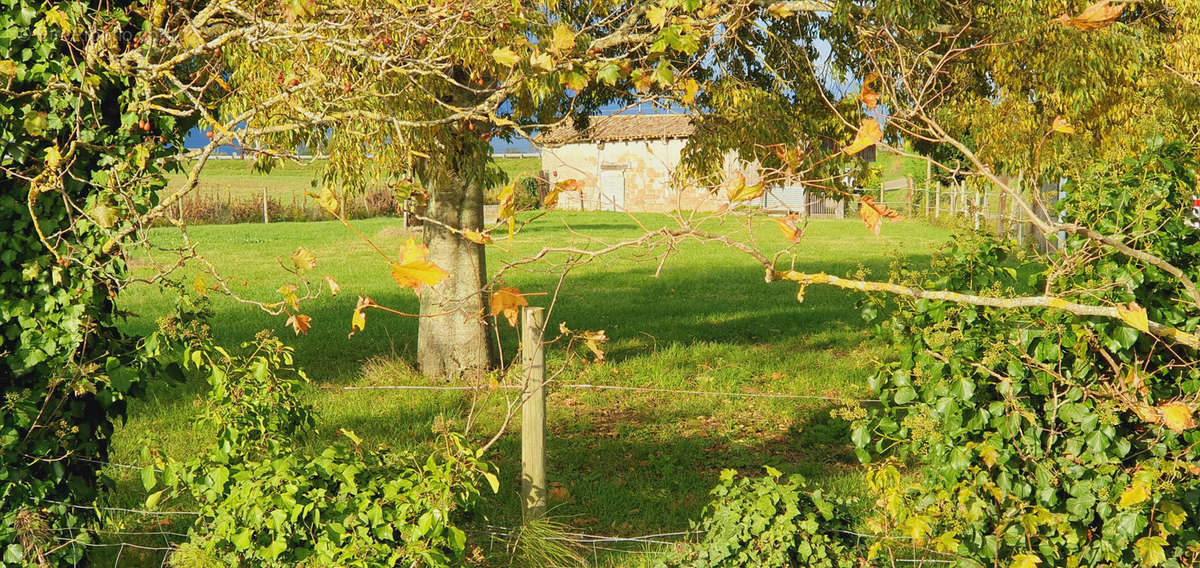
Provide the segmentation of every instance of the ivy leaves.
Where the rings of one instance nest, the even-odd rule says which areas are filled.
[[[1190,348],[1146,339],[1149,320],[1178,322],[1188,334],[1197,326],[1194,312],[1181,304],[1182,285],[1165,273],[1109,255],[1069,269],[1041,264],[1015,265],[1007,245],[980,237],[957,243],[934,262],[935,269],[916,285],[972,292],[1034,286],[1064,295],[1089,294],[1088,300],[1117,307],[1119,321],[1079,318],[1048,309],[1022,314],[926,301],[904,302],[886,327],[898,352],[898,362],[883,367],[869,380],[883,405],[853,426],[851,438],[864,460],[892,452],[922,462],[925,482],[909,513],[933,515],[936,531],[956,530],[960,555],[984,565],[1053,566],[1102,562],[1112,566],[1156,566],[1200,544],[1200,535],[1186,527],[1199,508],[1200,454],[1195,446],[1197,397],[1200,393],[1200,369]],[[1077,180],[1060,206],[1063,219],[1085,217],[1088,223],[1131,226],[1163,204],[1188,200],[1195,182],[1187,168],[1161,168],[1161,162],[1195,164],[1179,145],[1152,145],[1143,155],[1109,167],[1117,174],[1097,172]],[[1200,249],[1180,221],[1164,220],[1138,244],[1177,266],[1198,266]],[[1065,239],[1062,255],[1076,254],[1090,245],[1072,234]],[[1003,516],[1024,510],[1018,527]]]

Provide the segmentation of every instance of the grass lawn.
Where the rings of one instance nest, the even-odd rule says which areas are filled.
[[[886,352],[871,339],[855,307],[856,294],[827,287],[809,287],[804,304],[797,303],[793,283],[764,284],[761,268],[742,253],[714,244],[685,243],[655,279],[656,264],[630,251],[573,270],[548,320],[551,331],[562,321],[573,329],[605,329],[610,340],[604,365],[573,363],[561,382],[729,392],[848,396],[866,395],[865,377]],[[552,489],[551,515],[581,532],[626,536],[684,530],[699,514],[723,467],[758,475],[763,465],[804,474],[818,484],[852,494],[861,491],[845,422],[830,417],[832,403],[815,399],[760,399],[618,391],[569,390],[550,388],[547,415],[547,470]],[[297,359],[317,386],[431,383],[410,371],[416,343],[416,320],[369,311],[366,331],[346,338],[357,295],[409,312],[417,311],[416,297],[392,283],[387,266],[348,231],[334,222],[193,227],[189,232],[217,265],[242,282],[245,295],[274,302],[287,276],[275,263],[301,245],[315,252],[318,277],[328,274],[341,283],[342,295],[304,305],[314,324],[307,336],[295,337],[283,320],[218,297],[213,331],[221,342],[235,345],[267,327],[296,347]],[[429,448],[432,424],[438,416],[461,428],[471,397],[460,392],[311,390],[310,396],[319,413],[319,445],[334,439],[339,428],[351,429],[369,443],[415,449]],[[915,220],[886,224],[881,238],[870,234],[858,220],[813,220],[795,261],[799,269],[845,275],[864,267],[883,278],[891,261],[926,262],[932,250],[948,238],[948,231]],[[183,459],[204,449],[209,437],[193,429],[199,384],[156,388],[148,399],[131,404],[130,421],[116,432],[113,462],[137,465],[143,445]],[[501,239],[489,249],[489,269],[547,246],[600,246],[575,234],[610,242],[639,234],[629,216],[612,213],[554,212],[533,222],[511,244]],[[490,523],[511,527],[519,524],[520,435],[514,427],[488,456],[502,469],[502,489],[480,508]],[[120,306],[140,315],[126,323],[131,331],[145,331],[169,299],[156,290],[140,287],[120,297]],[[506,274],[507,284],[528,292],[552,292],[559,276],[549,265],[540,264]],[[409,236],[394,218],[357,221],[355,226],[387,250],[397,250]],[[137,505],[144,497],[136,471],[110,470],[119,481],[117,506]],[[502,398],[490,398],[471,436],[480,441],[498,425]],[[773,250],[785,244],[773,222],[763,221],[755,229],[760,244]],[[565,360],[561,345],[547,347],[548,368],[555,369]],[[710,229],[745,238],[745,224],[728,223]],[[517,331],[502,327],[506,356],[512,355]],[[664,215],[638,215],[648,227],[666,224]],[[531,303],[548,306],[549,296],[537,296]],[[630,559],[609,559],[607,564],[625,564]],[[154,237],[170,241],[168,231]]]
[[[288,162],[274,169],[268,174],[254,174],[249,168],[251,162],[247,160],[213,160],[207,162],[197,191],[209,198],[238,201],[261,198],[264,187],[274,197],[286,205],[294,201],[302,202],[306,199],[305,192],[313,191],[311,183],[323,165],[321,160],[307,167]],[[497,158],[496,163],[512,180],[519,174],[536,174],[540,169],[541,162],[539,157],[523,158]],[[170,175],[166,192],[177,190],[186,180],[186,173]]]

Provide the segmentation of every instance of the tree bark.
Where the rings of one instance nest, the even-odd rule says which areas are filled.
[[[448,276],[436,286],[422,288],[418,344],[418,362],[421,372],[428,376],[450,378],[465,375],[479,375],[493,367],[496,358],[491,338],[491,328],[487,314],[486,270],[484,246],[470,241],[447,228],[481,230],[483,226],[483,192],[480,184],[464,184],[457,176],[446,174],[433,181],[426,217],[433,221],[424,222],[424,241],[429,250],[429,260],[448,272]]]

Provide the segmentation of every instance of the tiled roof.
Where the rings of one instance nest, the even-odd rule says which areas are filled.
[[[585,131],[576,130],[569,118],[537,136],[536,141],[542,144],[557,144],[581,142],[598,142],[655,139],[671,139],[686,138],[691,135],[694,129],[689,116],[682,114],[655,114],[651,115],[614,115],[590,117],[589,128]]]

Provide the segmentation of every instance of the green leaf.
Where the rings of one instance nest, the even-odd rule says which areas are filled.
[[[282,539],[276,539],[269,545],[262,550],[264,558],[270,561],[274,561],[282,553],[287,549],[287,543]]]
[[[675,73],[669,63],[663,61],[658,64],[654,73],[654,79],[660,86],[669,87],[674,83],[675,77]]]
[[[600,68],[597,74],[597,79],[602,82],[610,86],[615,85],[621,77],[621,68],[616,63],[609,62]]]
[[[1041,558],[1036,555],[1030,554],[1020,554],[1013,557],[1013,561],[1010,565],[1010,568],[1036,568],[1042,562]]]
[[[145,507],[148,509],[154,509],[161,500],[167,490],[163,489],[153,493],[148,496],[145,502]]]
[[[494,494],[498,494],[500,486],[500,482],[497,476],[491,472],[484,472],[483,474]]]
[[[1166,556],[1164,548],[1167,544],[1166,538],[1158,536],[1144,537],[1135,542],[1135,549],[1142,566],[1156,566],[1166,562]]]
[[[11,543],[6,548],[3,557],[4,562],[9,564],[18,565],[24,558],[24,547],[18,543]]]
[[[906,404],[916,399],[918,395],[913,387],[906,386],[896,390],[895,399],[896,404]]]
[[[151,491],[156,486],[158,481],[155,470],[153,466],[147,466],[141,469],[140,475],[143,486],[146,491]]]

